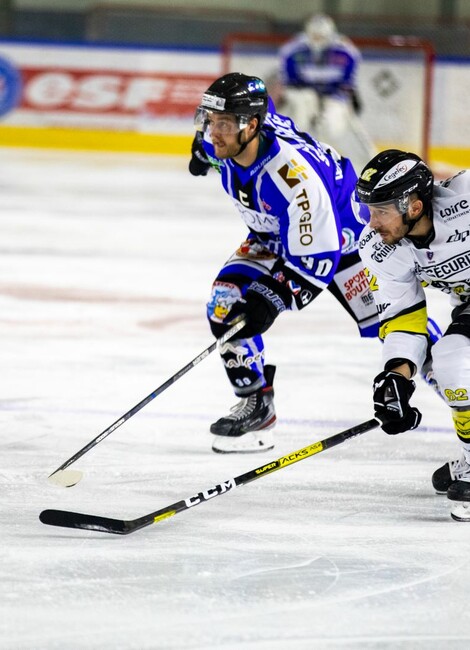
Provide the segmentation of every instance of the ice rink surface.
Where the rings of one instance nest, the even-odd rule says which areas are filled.
[[[283,314],[266,336],[268,362],[276,364],[277,448],[264,454],[218,456],[211,451],[210,423],[235,403],[216,352],[211,355],[72,466],[85,472],[82,482],[69,490],[51,486],[45,477],[212,343],[204,312],[213,276],[245,236],[245,229],[215,177],[193,178],[186,172],[186,161],[148,157],[1,149],[0,172],[0,241],[1,449],[0,462],[0,647],[4,650],[98,649],[103,650],[290,650],[353,649],[462,650],[470,645],[469,587],[470,571],[470,526],[451,521],[446,498],[434,494],[430,481],[434,469],[460,453],[447,406],[419,379],[414,402],[425,414],[420,429],[393,437],[376,430],[126,537],[44,526],[37,517],[45,507],[130,519],[150,513],[372,417],[371,380],[381,367],[379,342],[359,339],[354,324],[327,293],[299,314]],[[444,328],[449,312],[446,297],[430,294],[430,312]]]

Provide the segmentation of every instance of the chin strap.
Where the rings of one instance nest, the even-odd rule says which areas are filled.
[[[237,141],[240,146],[240,148],[236,155],[232,157],[234,158],[238,157],[246,148],[251,141],[258,135],[259,131],[259,130],[256,131],[250,139],[242,143],[241,140],[241,136],[243,131],[241,130],[238,135]]]
[[[402,221],[404,225],[408,227],[408,231],[407,234],[409,234],[412,229],[426,214],[430,215],[432,220],[432,206],[423,204],[423,208],[421,214],[417,218],[413,219],[409,219],[407,213],[402,213]]]
[[[402,214],[402,220],[404,225],[408,227],[408,229],[407,234],[411,233],[410,232],[416,224],[420,221],[423,216],[425,216],[426,211],[423,205],[423,209],[421,213],[417,218],[413,219],[408,218],[408,216],[406,212]]]
[[[407,213],[403,213],[402,215],[402,219],[403,223],[407,228],[407,234],[409,234],[412,229],[421,218],[424,215],[422,214],[416,219],[409,219]]]

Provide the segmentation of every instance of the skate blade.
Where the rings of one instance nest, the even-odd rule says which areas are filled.
[[[211,449],[216,453],[258,453],[268,451],[274,448],[274,441],[272,433],[263,428],[263,432],[250,432],[239,437],[216,436]]]
[[[213,453],[224,454],[236,453],[238,454],[261,453],[274,449],[274,445],[270,446],[261,446],[257,448],[251,449],[224,449],[226,450],[219,449],[213,446],[212,449]]]
[[[470,522],[470,502],[459,502],[452,505],[451,510],[451,516],[453,520],[461,522]]]

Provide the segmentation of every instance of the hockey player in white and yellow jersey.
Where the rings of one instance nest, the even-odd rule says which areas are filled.
[[[432,172],[417,155],[397,150],[386,150],[374,157],[364,168],[356,185],[356,192],[360,207],[358,211],[368,223],[361,236],[360,255],[368,272],[369,284],[375,298],[380,318],[380,336],[384,342],[383,353],[384,369],[374,380],[374,401],[375,413],[387,433],[395,434],[417,427],[421,419],[419,410],[409,405],[415,387],[412,376],[424,366],[428,349],[426,301],[424,287],[436,288],[448,294],[453,307],[450,324],[444,335],[432,348],[432,367],[441,395],[451,409],[455,428],[462,447],[461,458],[446,464],[435,472],[432,481],[437,492],[446,493],[451,502],[451,515],[456,520],[470,522],[470,170],[465,170],[443,182],[435,184]]]

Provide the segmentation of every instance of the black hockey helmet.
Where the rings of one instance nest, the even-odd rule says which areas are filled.
[[[196,110],[194,121],[197,130],[204,130],[207,123],[208,116],[211,112],[226,113],[235,115],[240,129],[244,128],[254,116],[258,118],[258,131],[265,120],[268,107],[268,95],[265,84],[260,78],[235,72],[225,75],[214,81],[204,94],[200,105]]]
[[[356,194],[359,202],[366,205],[395,204],[400,213],[406,214],[409,202],[409,197],[412,193],[416,193],[422,201],[424,206],[424,211],[428,211],[432,199],[434,178],[432,172],[422,159],[417,154],[394,149],[390,149],[381,152],[368,162],[362,171],[356,185]]]

